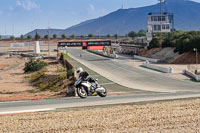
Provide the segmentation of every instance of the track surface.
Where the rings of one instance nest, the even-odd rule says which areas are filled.
[[[120,62],[120,60],[113,60],[102,57],[77,49],[71,49],[67,52],[75,59],[79,61],[91,69],[95,71],[109,79],[115,82],[128,87],[133,88],[150,91],[161,92],[159,93],[130,95],[124,96],[110,96],[105,98],[95,97],[88,97],[87,99],[73,98],[52,99],[46,100],[38,100],[22,101],[0,102],[0,114],[4,114],[26,112],[32,112],[39,111],[52,110],[60,108],[80,107],[87,106],[103,105],[116,104],[127,103],[142,102],[162,100],[168,100],[184,98],[191,98],[200,97],[200,84],[195,83],[187,81],[183,81],[169,78],[164,76],[161,74],[147,70],[142,69],[135,67],[131,67]],[[81,59],[80,54],[84,55]]]
[[[101,75],[121,85],[131,88],[149,91],[162,92],[169,92],[190,91],[200,91],[200,84],[198,83],[169,78],[170,77],[162,76],[165,74],[163,74],[146,69],[137,67],[131,67],[129,66],[117,59],[108,59],[104,57],[99,56],[79,49],[72,48],[67,52],[75,59],[94,71],[98,72]],[[82,54],[82,57],[80,57],[80,54]]]

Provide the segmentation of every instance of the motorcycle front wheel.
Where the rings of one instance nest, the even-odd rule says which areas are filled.
[[[81,86],[77,88],[77,93],[80,98],[87,98],[87,93],[85,89],[83,89],[85,88]]]
[[[101,97],[106,97],[107,95],[107,89],[105,87],[101,87],[105,89],[105,91],[103,92],[98,92],[97,94]]]

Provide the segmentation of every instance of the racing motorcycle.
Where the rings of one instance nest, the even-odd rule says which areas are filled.
[[[95,83],[92,83],[87,80],[88,81],[83,81],[81,77],[79,77],[74,84],[75,88],[76,86],[78,96],[81,98],[87,98],[87,96],[92,96],[92,94],[96,94],[95,93],[101,97],[106,97],[107,95],[107,89],[104,87],[99,85],[98,80],[97,78],[95,81]]]

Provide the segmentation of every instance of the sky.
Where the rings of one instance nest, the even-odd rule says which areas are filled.
[[[65,29],[69,27],[80,23],[87,20],[100,17],[105,15],[111,12],[115,11],[123,6],[124,9],[141,7],[156,4],[159,0],[0,0],[0,35],[13,35],[18,36],[26,33],[35,29],[44,29],[49,27],[59,29]],[[192,1],[200,2],[200,0],[194,0]]]

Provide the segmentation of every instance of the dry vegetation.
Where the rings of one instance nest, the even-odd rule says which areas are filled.
[[[15,115],[9,116],[4,116],[0,117],[0,132],[14,132],[18,133],[23,132],[70,132],[100,132],[104,133],[107,132],[111,133],[122,132],[160,132],[173,133],[177,132],[182,133],[187,133],[192,132],[196,133],[200,132],[200,99],[195,99],[191,100],[186,100],[169,102],[165,102],[143,105],[125,105],[101,108],[103,107],[80,109],[75,109],[63,112],[48,112],[28,114]]]
[[[44,73],[40,71],[33,73],[24,73],[25,60],[26,59],[19,56],[14,56],[10,57],[7,55],[3,55],[5,56],[0,56],[0,101],[15,100],[39,99],[54,98],[62,97],[66,95],[59,90],[66,88],[68,81],[63,79],[65,79],[65,72],[66,70],[59,64],[56,61],[52,60],[46,60],[44,61],[49,63],[49,64],[45,69]],[[62,92],[67,92],[65,91],[67,90],[63,91]]]

